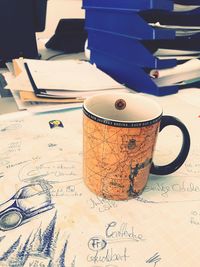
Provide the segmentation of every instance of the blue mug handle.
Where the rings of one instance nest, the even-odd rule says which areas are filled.
[[[190,136],[188,131],[185,125],[178,119],[172,116],[163,116],[161,120],[160,127],[160,132],[167,126],[171,125],[176,126],[181,130],[183,138],[182,146],[180,151],[177,157],[170,163],[166,165],[162,166],[158,166],[153,163],[152,164],[150,172],[151,174],[162,175],[167,175],[172,173],[179,169],[186,159],[188,155],[190,147]]]

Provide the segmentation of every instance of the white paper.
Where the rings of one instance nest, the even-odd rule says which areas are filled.
[[[168,56],[186,56],[200,54],[200,52],[198,51],[185,50],[169,49],[163,49],[159,48],[154,54],[154,56],[160,57],[163,56],[163,57]]]
[[[174,4],[174,9],[172,9],[176,12],[179,12],[190,11],[194,10],[200,7],[199,5],[188,5]]]
[[[29,79],[24,69],[19,75],[15,76],[13,74],[13,77],[11,78],[8,77],[6,89],[9,89],[13,91],[18,91],[20,90],[33,92],[33,89]]]
[[[19,110],[25,110],[29,111],[33,113],[37,113],[51,111],[70,109],[71,109],[83,106],[82,105],[82,103],[68,103],[62,104],[64,103],[56,104],[42,102],[28,101],[25,102],[20,100],[19,92],[14,90],[11,90],[11,91],[16,103]]]
[[[152,70],[150,73],[151,76],[154,76],[154,73],[157,72],[159,77],[152,80],[159,86],[162,86],[169,85],[185,81],[198,78],[200,77],[200,60],[198,59],[192,59],[183,63],[171,68],[161,69],[156,70]]]
[[[39,89],[55,90],[61,95],[64,93],[61,91],[69,92],[69,97],[80,96],[84,96],[86,91],[86,96],[90,92],[105,90],[118,89],[124,89],[125,87],[114,80],[108,75],[96,68],[96,66],[84,61],[75,60],[55,61],[29,60],[27,59],[23,61],[27,63],[36,84]],[[22,72],[16,77],[8,81],[7,89],[14,90],[29,91],[33,92],[33,89],[27,74],[24,67],[22,66]],[[81,95],[77,93],[81,91]]]
[[[58,89],[63,90],[86,91],[102,90],[118,88],[123,88],[123,86],[112,79],[111,77],[95,67],[95,66],[90,64],[89,62],[76,60],[56,61],[28,60],[27,58],[25,61],[28,65],[32,76],[38,88],[49,89],[49,90]]]
[[[200,26],[189,26],[173,25],[165,25],[161,24],[158,22],[154,23],[149,23],[149,25],[150,25],[157,28],[170,29],[180,30],[191,31],[193,30],[198,32],[199,30],[200,32]]]
[[[81,91],[83,92],[75,91],[60,91],[59,93],[55,90],[47,90],[46,93],[54,96],[58,95],[59,96],[71,97],[82,98],[84,99],[90,96],[95,95],[103,92],[101,91],[103,90],[91,91]],[[105,89],[106,93],[125,92],[129,92],[129,89],[127,88],[117,88],[115,89]]]
[[[191,36],[196,34],[200,32],[200,26],[188,26],[172,25],[165,25],[161,24],[158,22],[154,23],[149,23],[149,25],[155,28],[170,30],[171,28],[171,30],[175,30],[176,37],[177,36]]]
[[[200,7],[200,5],[184,5],[174,4],[174,11],[177,12],[181,12],[194,10]]]
[[[200,213],[199,203],[200,199],[200,155],[199,134],[200,130],[199,115],[199,107],[191,105],[185,101],[188,93],[192,102],[192,91],[185,90],[185,98],[179,97],[179,94],[162,98],[149,96],[163,105],[164,113],[176,116],[186,124],[190,132],[192,142],[189,157],[181,168],[175,173],[165,177],[151,176],[144,192],[139,198],[128,201],[110,201],[96,196],[88,190],[83,182],[82,171],[82,110],[59,112],[21,117],[0,116],[0,143],[1,147],[0,158],[0,216],[3,207],[11,205],[12,197],[20,190],[25,190],[21,198],[21,206],[25,200],[27,210],[25,214],[30,216],[24,223],[9,231],[0,231],[0,266],[47,266],[93,267],[128,267],[132,266],[143,267],[186,267],[199,265]],[[168,127],[159,134],[154,160],[156,164],[166,163],[171,156],[175,156],[181,143],[181,134],[172,127]],[[30,192],[39,187],[43,188],[43,195],[40,190],[30,197]],[[60,121],[60,128],[56,122],[54,128],[50,127],[52,120]],[[45,206],[41,207],[40,202],[46,196]],[[193,97],[200,99],[200,94],[198,90]],[[37,210],[30,214],[30,208]]]

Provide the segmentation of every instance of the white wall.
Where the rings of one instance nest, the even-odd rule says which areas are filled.
[[[83,18],[85,17],[85,13],[83,9],[81,9],[82,5],[82,1],[80,0],[48,0],[47,5],[47,11],[46,26],[45,31],[41,33],[37,33],[38,38],[47,38],[51,37],[54,33],[59,20],[62,18]]]

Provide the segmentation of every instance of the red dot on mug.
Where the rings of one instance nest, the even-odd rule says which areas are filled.
[[[115,103],[115,107],[116,109],[121,110],[125,109],[126,105],[126,101],[122,99],[118,99]]]

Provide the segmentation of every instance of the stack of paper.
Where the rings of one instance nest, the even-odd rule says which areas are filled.
[[[163,29],[168,30],[172,29],[175,30],[176,36],[181,36],[185,37],[186,36],[190,36],[194,35],[198,33],[200,33],[200,26],[188,26],[172,25],[164,25],[159,22],[155,22],[157,23],[149,23],[149,25],[155,28]]]
[[[19,109],[34,109],[45,110],[81,106],[84,99],[94,94],[96,94],[106,90],[110,92],[118,90],[127,91],[125,87],[114,80],[111,77],[100,70],[95,66],[86,61],[74,60],[68,60],[50,61],[40,60],[24,59],[20,58],[13,61],[13,65],[15,76],[7,80],[8,84],[6,88],[10,89],[18,105]]]
[[[174,5],[173,12],[170,10],[149,10],[141,12],[142,18],[154,29],[159,30],[166,33],[170,32],[174,33],[175,38],[162,40],[155,40],[154,48],[163,48],[159,50],[159,57],[164,56],[166,60],[166,54],[165,50],[167,50],[167,54],[171,57],[175,55],[173,51],[174,49],[177,53],[178,49],[180,54],[176,54],[176,60],[182,60],[181,56],[188,57],[184,59],[190,59],[196,57],[200,57],[199,43],[200,33],[200,2],[198,1],[191,2],[189,1],[184,2],[179,0],[176,4],[174,0]],[[171,54],[169,50],[173,50]]]
[[[178,4],[174,4],[174,11],[177,12],[189,11],[198,9],[200,7],[197,5],[188,5]]]
[[[190,60],[189,60],[184,63],[180,64],[175,67],[164,69],[160,69],[153,70],[149,73],[153,78],[154,81],[159,87],[171,85],[188,85],[200,82],[200,60],[195,58]]]
[[[199,87],[200,81],[200,51],[199,47],[200,33],[200,1],[194,1],[190,2],[184,1],[175,1],[173,12],[167,11],[144,12],[144,18],[152,28],[159,29],[162,31],[174,31],[175,35],[175,38],[166,40],[155,40],[154,45],[153,55],[161,61],[165,62],[165,60],[176,60],[176,67],[161,69],[151,70],[150,75],[155,83],[159,87],[178,85],[180,89],[190,86],[195,87]]]

